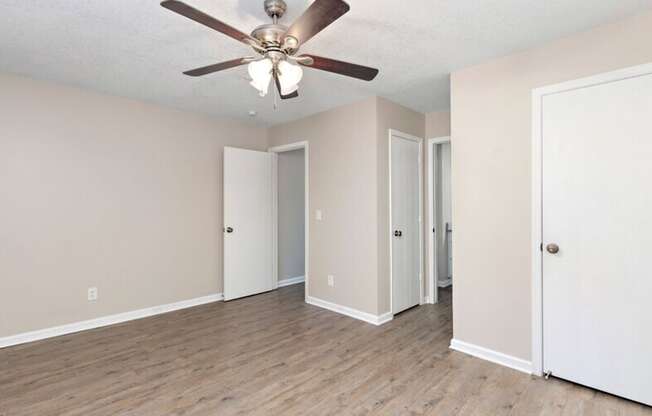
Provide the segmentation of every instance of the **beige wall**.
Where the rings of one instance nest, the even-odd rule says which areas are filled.
[[[566,38],[526,52],[499,59],[452,73],[453,220],[455,224],[454,249],[454,338],[524,359],[531,359],[530,229],[531,213],[531,89],[635,65],[652,62],[652,13],[646,13],[620,22]]]
[[[382,98],[377,98],[377,109],[376,113],[377,121],[377,166],[378,188],[377,194],[378,224],[378,251],[377,255],[378,263],[378,306],[377,313],[382,314],[391,310],[391,304],[389,251],[391,241],[390,237],[389,198],[389,130],[394,129],[417,137],[424,138],[425,130],[425,116],[422,114]],[[425,146],[421,153],[425,156]],[[425,181],[421,182],[425,190]],[[425,268],[425,255],[424,261]]]
[[[309,251],[309,296],[357,309],[374,315],[377,311],[377,232],[378,216],[377,211],[376,98],[370,98],[296,121],[272,127],[269,131],[270,145],[274,146],[301,141],[309,141],[309,228],[310,232]],[[335,275],[335,287],[329,287],[326,279],[328,274]],[[318,208],[323,211],[323,221],[317,221],[314,214]]]
[[[139,102],[9,75],[0,75],[0,306],[0,337],[43,328],[221,292],[222,215],[221,174],[222,149],[225,144],[264,150],[267,146],[266,131],[231,122],[220,121]],[[99,287],[99,301],[86,301],[87,287]]]
[[[425,118],[425,134],[427,139],[441,137],[450,136],[451,119],[451,115],[450,111],[440,111],[434,112],[426,113]]]
[[[389,260],[389,223],[388,210],[389,162],[388,157],[389,141],[388,132],[390,128],[420,137],[425,137],[425,115],[378,97],[374,97],[294,122],[272,127],[269,134],[271,146],[306,140],[310,142],[309,158],[310,214],[309,295],[314,297],[376,315],[390,311]],[[327,274],[335,275],[335,288],[327,285]],[[323,221],[315,221],[315,212],[319,208],[323,213]]]
[[[303,276],[305,272],[305,219],[305,175],[304,148],[291,151],[278,153],[278,246],[278,279],[281,280]]]
[[[393,128],[418,137],[425,137],[425,116],[381,98],[374,97],[267,130],[172,110],[145,103],[9,75],[0,75],[0,121],[4,127],[0,142],[1,189],[0,282],[0,337],[221,292],[222,288],[222,196],[221,192],[222,152],[225,145],[263,150],[272,146],[306,140],[310,142],[310,296],[373,314],[381,314],[390,310],[388,208],[388,129]],[[90,286],[99,288],[99,301],[87,302],[85,293]],[[335,275],[335,287],[327,286],[328,274]],[[315,209],[323,210],[323,221],[315,220]]]

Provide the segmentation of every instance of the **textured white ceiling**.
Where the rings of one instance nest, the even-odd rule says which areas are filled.
[[[252,54],[251,50],[242,44],[160,7],[157,0],[0,0],[0,70],[71,84],[113,94],[147,100],[178,108],[240,119],[265,125],[296,119],[371,95],[379,95],[422,112],[447,109],[449,105],[449,73],[455,69],[520,50],[632,14],[652,7],[651,0],[350,0],[351,11],[306,44],[302,51],[380,68],[379,77],[369,83],[306,68],[300,88],[300,98],[282,102],[278,110],[273,109],[272,95],[261,99],[247,83],[246,66],[199,78],[191,78],[180,74],[184,70]],[[263,0],[185,0],[190,4],[246,32],[269,20],[262,9]],[[287,0],[290,9],[281,22],[287,25],[310,4],[310,0]],[[248,116],[249,109],[259,112],[255,120]]]

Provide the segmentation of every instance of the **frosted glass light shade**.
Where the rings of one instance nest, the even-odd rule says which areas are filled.
[[[292,93],[298,89],[298,83],[302,80],[303,70],[299,65],[295,65],[288,62],[284,60],[278,63],[279,75],[279,81],[281,88],[281,95],[288,95]]]
[[[267,58],[249,63],[248,68],[249,75],[253,79],[250,83],[254,88],[258,90],[261,96],[265,96],[268,92],[269,85],[272,77],[272,71],[273,65],[271,60]]]

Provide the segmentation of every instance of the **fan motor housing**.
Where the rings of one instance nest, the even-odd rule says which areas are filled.
[[[288,28],[286,26],[278,24],[266,24],[260,26],[256,28],[252,31],[251,36],[260,41],[263,45],[268,46],[274,46],[279,47],[281,44],[283,35],[287,32]]]

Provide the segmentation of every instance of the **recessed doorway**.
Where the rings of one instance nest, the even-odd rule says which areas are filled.
[[[305,293],[308,294],[308,264],[309,225],[308,221],[309,157],[308,142],[299,142],[268,149],[272,155],[273,188],[273,237],[274,281],[277,288],[305,282]]]
[[[430,138],[427,144],[428,148],[427,163],[428,222],[427,226],[428,236],[428,294],[427,299],[429,303],[437,303],[439,299],[439,291],[443,289],[450,290],[453,283],[453,271],[452,264],[453,248],[452,192],[451,171],[451,146],[450,137]]]

